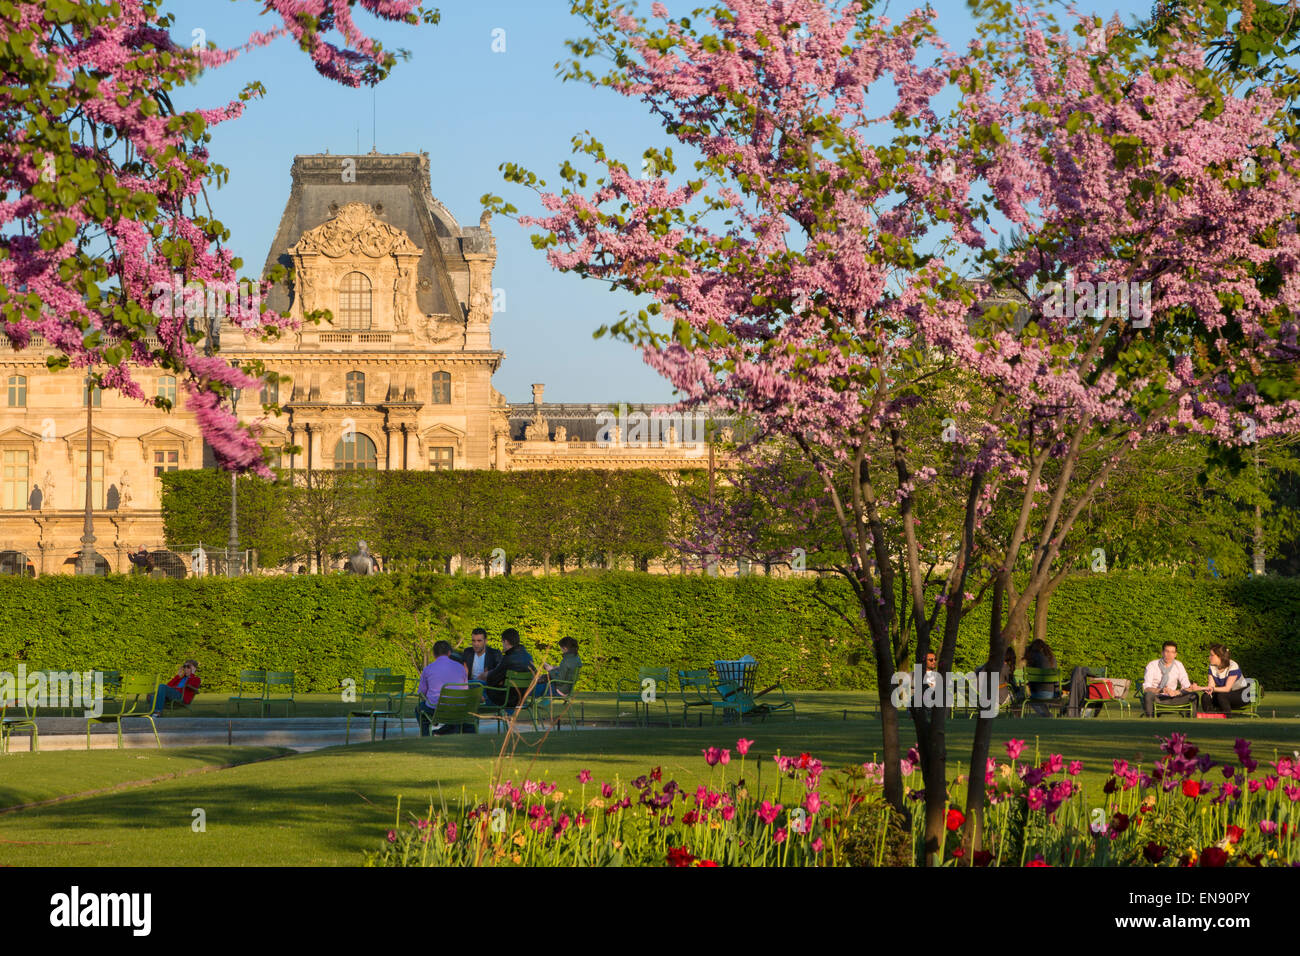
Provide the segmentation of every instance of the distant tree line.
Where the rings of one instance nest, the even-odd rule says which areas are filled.
[[[305,472],[282,470],[273,482],[246,476],[238,479],[237,499],[240,545],[257,551],[261,567],[304,565],[322,569],[341,556],[352,553],[362,539],[388,569],[421,567],[445,570],[456,555],[467,569],[489,568],[494,556],[509,570],[520,561],[539,566],[546,572],[584,567],[614,567],[624,560],[637,570],[669,555],[674,543],[684,537],[695,511],[690,502],[708,478],[691,472],[663,473],[647,470],[596,470],[505,472],[478,470],[430,472],[400,471],[312,471],[310,485]],[[162,509],[167,545],[192,547],[196,541],[222,547],[229,535],[231,483],[228,474],[211,469],[170,472],[162,477]]]

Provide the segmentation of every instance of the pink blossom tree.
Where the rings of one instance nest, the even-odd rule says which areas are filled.
[[[602,171],[596,180],[565,162],[559,194],[528,170],[507,163],[506,178],[538,190],[547,216],[520,216],[553,265],[648,297],[645,309],[614,324],[683,395],[683,406],[736,412],[754,424],[754,448],[776,441],[798,449],[821,477],[848,555],[848,572],[871,643],[882,715],[886,799],[904,811],[894,675],[900,662],[938,646],[939,671],[950,671],[961,617],[978,564],[992,567],[993,621],[987,667],[997,670],[1013,626],[1046,582],[1054,559],[1086,503],[1132,446],[1158,431],[1196,430],[1230,446],[1298,429],[1295,205],[1300,184],[1280,102],[1265,89],[1242,95],[1218,88],[1197,47],[1170,31],[1153,49],[1087,18],[1064,30],[1050,18],[991,2],[976,4],[985,40],[960,57],[937,42],[931,10],[891,21],[873,18],[859,3],[735,0],[675,21],[656,3],[657,28],[607,0],[575,0],[573,10],[589,25],[566,74],[643,101],[674,138],[697,152],[696,177],[676,181],[672,150],[648,150],[642,172],[627,168],[590,135],[574,142]],[[944,710],[912,708],[924,777],[927,858],[939,859],[947,794]],[[958,480],[947,575],[934,595],[924,585],[921,527],[953,511],[951,501],[923,515],[921,488]],[[967,834],[979,847],[990,720],[980,719],[971,759]],[[946,414],[942,469],[927,463],[933,417],[918,412],[936,402]],[[1002,625],[1012,567],[1032,548],[1031,572]],[[990,247],[1000,215],[1023,231],[1023,241],[1004,254]],[[1012,509],[1011,530],[990,541],[985,525],[994,508]],[[935,101],[955,88],[961,101],[946,117]],[[584,64],[600,54],[616,65],[599,77]],[[904,605],[911,611],[907,633],[893,627]],[[498,212],[518,212],[496,197],[484,197]],[[1095,470],[1076,471],[1084,451]]]
[[[130,366],[159,366],[178,373],[203,435],[224,468],[268,474],[256,435],[220,403],[230,389],[259,387],[260,380],[213,353],[214,329],[207,323],[218,295],[227,321],[250,335],[275,335],[288,321],[260,305],[260,295],[235,295],[240,264],[222,244],[229,234],[213,216],[205,186],[227,175],[208,155],[209,127],[240,116],[246,101],[262,92],[261,84],[250,84],[237,100],[219,108],[177,112],[171,104],[170,91],[249,48],[291,35],[310,56],[320,74],[348,85],[375,84],[389,72],[396,59],[355,25],[351,0],[259,0],[264,12],[276,14],[281,25],[232,50],[181,47],[167,34],[172,21],[150,0],[91,2],[18,0],[0,9],[0,67],[6,80],[0,95],[0,169],[4,192],[0,207],[0,312],[4,333],[15,348],[25,348],[36,333],[57,351],[49,367],[88,367],[98,384],[146,401]],[[360,0],[360,5],[384,21],[437,22],[437,13],[419,8],[417,0]],[[200,285],[197,301],[169,291],[192,282]],[[342,45],[326,38],[332,30],[342,35]]]

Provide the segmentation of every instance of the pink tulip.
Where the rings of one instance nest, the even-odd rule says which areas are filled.
[[[767,825],[772,825],[783,806],[778,804],[775,805],[770,802],[765,800],[756,811],[756,815]]]
[[[731,757],[731,753],[729,749],[722,749],[720,753],[720,758],[719,762],[724,765],[728,764]]]
[[[707,763],[711,767],[715,766],[719,763],[720,757],[720,750],[716,747],[710,747],[702,751]]]
[[[810,815],[815,815],[819,810],[821,806],[821,799],[819,793],[814,792],[807,795],[805,802],[805,807]]]
[[[592,775],[589,770],[584,769],[579,772],[578,777],[579,783],[584,784],[588,782],[592,779]]]
[[[1014,761],[1018,758],[1025,746],[1025,741],[1012,739],[1006,743],[1006,749],[1010,759]]]
[[[737,740],[735,748],[740,755],[744,756],[748,754],[750,748],[754,742],[753,740],[741,738]]]

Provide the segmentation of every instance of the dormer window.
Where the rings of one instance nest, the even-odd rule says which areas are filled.
[[[372,295],[371,282],[363,273],[353,271],[344,276],[339,286],[339,307],[335,317],[335,327],[340,329],[365,330],[371,328],[372,314]]]

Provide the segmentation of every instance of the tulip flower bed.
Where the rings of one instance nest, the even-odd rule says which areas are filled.
[[[501,781],[486,801],[436,808],[403,824],[400,816],[378,851],[366,855],[368,866],[817,866],[906,865],[919,860],[923,843],[920,780],[914,749],[902,762],[910,801],[916,801],[909,834],[889,825],[896,816],[881,795],[882,765],[870,763],[831,773],[812,755],[776,756],[778,784],[761,790],[746,775],[746,756],[752,741],[741,739],[732,750],[709,747],[702,755],[712,770],[709,780],[688,793],[657,767],[629,782],[598,782],[584,769],[570,787],[542,780]],[[1083,765],[1054,754],[1023,761],[1024,741],[1007,741],[1007,762],[989,760],[985,782],[988,801],[984,847],[967,860],[961,843],[967,820],[956,806],[947,809],[943,865],[1008,866],[1158,866],[1300,865],[1300,757],[1277,757],[1263,766],[1252,755],[1249,741],[1236,740],[1236,761],[1218,765],[1176,732],[1161,743],[1162,757],[1148,770],[1117,759],[1102,789],[1102,807],[1092,806],[1078,780]]]

